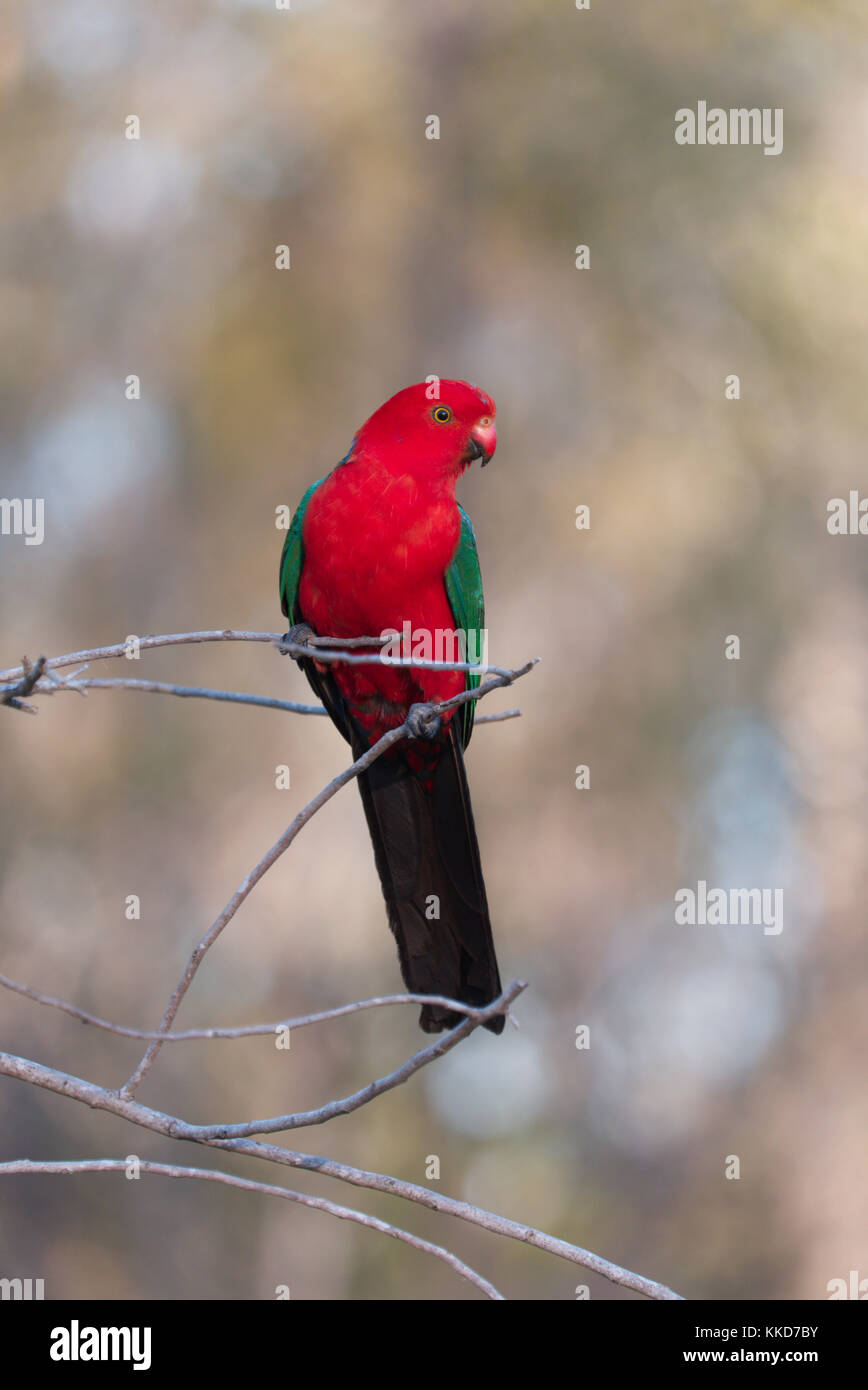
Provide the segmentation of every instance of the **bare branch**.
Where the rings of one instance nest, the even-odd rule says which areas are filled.
[[[343,650],[351,650],[355,648],[359,648],[383,646],[390,643],[393,639],[391,635],[371,637],[362,636],[358,637],[341,639],[313,634],[308,640],[307,646],[330,648],[339,648]]]
[[[491,714],[475,715],[474,727],[483,724],[497,723],[512,719],[521,717],[521,710],[517,708],[513,708]]]
[[[664,1285],[630,1271],[588,1251],[533,1228],[421,1186],[388,1176],[359,1169],[322,1156],[297,1152],[251,1139],[203,1140],[196,1131],[200,1128],[144,1105],[118,1091],[110,1091],[85,1080],[22,1058],[0,1051],[0,1074],[18,1079],[116,1115],[165,1137],[203,1143],[215,1148],[318,1173],[348,1183],[391,1194],[530,1245],[584,1267],[621,1286],[627,1287],[654,1299],[673,1300],[681,1296]]]
[[[252,642],[276,644],[280,641],[280,634],[229,629],[196,632],[142,636],[136,638],[139,650],[148,650],[161,647],[225,641]],[[94,648],[47,659],[45,666],[46,670],[54,670],[74,665],[86,664],[95,660],[128,657],[130,649],[127,641],[99,648]],[[26,674],[25,666],[0,671],[0,681],[14,680]]]
[[[16,683],[0,691],[0,703],[21,711],[33,714],[37,713],[37,709],[21,698],[29,694],[33,691],[44,672],[46,661],[45,656],[40,656],[35,663],[31,665],[27,658],[23,658],[23,665],[19,670],[22,676]]]
[[[204,688],[181,686],[170,683],[129,678],[97,678],[85,677],[58,681],[55,685],[43,684],[36,693],[51,694],[69,690],[84,693],[90,689],[124,689],[153,693],[168,694],[183,698],[198,698],[256,706],[305,715],[321,716],[327,713],[323,706],[287,701],[265,696]]]
[[[350,649],[363,641],[378,647],[386,640],[379,637],[368,639],[340,639],[328,637],[311,639],[316,648],[316,660],[326,664],[337,661],[353,664],[388,664],[392,666],[424,669],[469,671],[484,674],[507,674],[504,668],[464,662],[434,662],[420,659],[385,657],[379,653],[364,655],[353,654]],[[298,658],[311,656],[310,646],[283,646],[283,634],[229,629],[158,635],[136,636],[136,650],[141,651],[162,647],[226,641],[262,643],[277,646],[282,653]],[[96,660],[129,657],[130,649],[128,642],[123,642],[46,659],[41,657],[46,672],[74,665],[87,664]],[[15,681],[22,677],[28,678],[29,664],[0,671],[0,682]],[[320,647],[319,642],[326,642],[327,646]],[[15,692],[5,691],[4,696]]]
[[[503,1296],[490,1282],[448,1250],[373,1216],[324,1199],[277,1186],[259,1182],[216,1170],[184,1167],[137,1159],[138,1169],[144,1173],[178,1179],[191,1179],[209,1181],[291,1201],[364,1226],[401,1241],[423,1252],[439,1258],[493,1300],[503,1300]],[[109,1159],[62,1161],[35,1161],[23,1159],[0,1163],[0,1176],[21,1174],[66,1175],[94,1172],[128,1172],[130,1164],[125,1160]]]
[[[340,1115],[352,1113],[384,1093],[404,1083],[418,1071],[449,1051],[487,1020],[497,1015],[506,1013],[510,1003],[527,987],[525,982],[515,980],[498,998],[418,1052],[390,1074],[371,1083],[346,1098],[330,1102],[315,1110],[288,1114],[237,1124],[195,1126],[198,1140],[245,1138],[259,1134],[276,1133],[324,1123]]]
[[[46,1006],[53,1007],[85,1024],[117,1035],[143,1041],[160,1040],[170,1043],[212,1039],[231,1040],[256,1036],[274,1036],[278,1029],[292,1031],[373,1008],[399,1004],[424,1004],[439,1005],[477,1020],[483,1011],[461,1002],[439,995],[405,994],[378,996],[306,1015],[267,1023],[225,1028],[191,1029],[183,1031],[163,1033],[138,1029],[115,1023],[85,1011],[65,1000],[42,993],[28,986],[0,974],[0,986]]]
[[[655,1300],[681,1302],[682,1296],[664,1284],[633,1272],[587,1250],[534,1228],[427,1188],[386,1175],[358,1169],[331,1159],[304,1154],[254,1140],[239,1139],[226,1141],[217,1140],[207,1141],[210,1146],[310,1171],[358,1186],[385,1192],[423,1205],[442,1214],[453,1216],[492,1232],[519,1241],[588,1269],[613,1283],[633,1290]]]
[[[116,688],[174,695],[181,698],[202,698],[218,701],[253,705],[306,715],[324,715],[323,707],[238,692],[229,692],[133,678],[106,678],[84,677],[78,672],[66,679],[52,673],[76,664],[84,671],[93,660],[128,657],[131,650],[127,641],[105,647],[86,650],[48,659],[42,655],[33,666],[24,658],[23,666],[0,671],[0,682],[13,682],[0,688],[0,703],[35,715],[37,709],[19,697],[32,693],[40,695],[71,689],[83,695],[90,689]],[[441,662],[410,658],[387,658],[379,654],[353,655],[349,649],[381,645],[394,639],[387,637],[339,638],[312,636],[306,646],[284,645],[281,634],[225,629],[136,638],[138,651],[161,647],[217,641],[243,641],[267,643],[296,658],[310,655],[310,647],[316,647],[316,659],[324,663],[343,661],[347,664],[378,664],[386,660],[391,665],[411,669],[452,670],[516,677],[505,668],[462,662]],[[476,724],[495,723],[520,716],[520,710],[510,710],[476,717]]]
[[[171,683],[129,678],[52,678],[49,671],[48,681],[41,683],[35,693],[48,695],[65,691],[84,693],[90,689],[125,689],[143,692],[168,694],[183,698],[198,698],[256,706],[305,715],[324,716],[328,713],[322,705],[311,705],[252,694],[176,685]],[[493,723],[519,717],[522,712],[516,708],[489,715],[476,716],[475,724]]]
[[[324,664],[339,663],[345,665],[386,665],[391,668],[402,669],[438,670],[476,673],[482,675],[491,674],[515,679],[517,673],[498,666],[464,661],[443,661],[413,657],[400,657],[377,653],[361,654],[340,650],[330,650],[316,646],[315,661]],[[310,645],[302,646],[278,641],[277,645],[282,654],[290,656],[294,659],[312,658]],[[329,648],[337,646],[333,640],[329,639]]]
[[[539,662],[541,658],[533,658],[522,666],[514,670],[501,670],[497,668],[480,668],[478,670],[489,669],[497,673],[474,689],[467,690],[433,706],[434,711],[439,714],[457,707],[462,704],[480,699],[492,691],[503,686],[512,684],[516,680],[529,673]]]

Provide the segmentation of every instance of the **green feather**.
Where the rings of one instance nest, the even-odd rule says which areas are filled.
[[[459,505],[461,528],[458,548],[446,571],[445,584],[456,629],[467,634],[468,647],[474,643],[476,660],[481,660],[484,623],[484,603],[482,581],[474,530],[468,514]],[[471,737],[476,701],[467,701],[456,714],[462,734],[462,743],[466,747]],[[476,689],[482,680],[479,673],[467,672],[464,689]],[[468,659],[475,654],[472,648],[468,652]]]
[[[279,574],[279,588],[282,610],[292,626],[300,620],[297,611],[298,590],[304,559],[304,549],[302,535],[302,528],[307,506],[315,490],[324,479],[320,479],[306,491],[292,519],[282,550]]]

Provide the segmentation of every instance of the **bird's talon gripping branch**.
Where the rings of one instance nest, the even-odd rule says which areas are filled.
[[[302,623],[291,627],[281,640],[279,648],[283,654],[287,654],[286,647],[304,647],[308,646],[311,638],[315,636],[313,629],[308,624]]]
[[[415,703],[410,706],[405,722],[411,737],[429,740],[435,739],[440,729],[441,719],[431,703]]]

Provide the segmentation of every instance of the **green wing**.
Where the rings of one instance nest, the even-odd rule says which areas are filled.
[[[304,558],[304,549],[302,535],[302,528],[307,506],[314,491],[324,479],[320,479],[306,491],[292,519],[284,544],[281,556],[279,576],[279,588],[282,610],[292,626],[300,620],[297,610],[298,589]]]
[[[445,573],[445,585],[456,629],[466,633],[468,645],[467,660],[482,661],[484,626],[484,603],[482,581],[474,530],[469,517],[460,505],[461,529],[457,551]],[[458,716],[464,748],[469,743],[474,721],[475,701],[468,701],[460,709]],[[466,675],[465,689],[475,689],[480,684],[481,676],[469,671]]]

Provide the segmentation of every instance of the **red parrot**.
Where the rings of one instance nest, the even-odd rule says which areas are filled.
[[[484,616],[481,578],[472,524],[456,499],[456,480],[475,459],[487,463],[496,448],[495,404],[485,392],[464,381],[442,380],[438,392],[425,382],[403,389],[379,408],[359,430],[345,459],[306,492],[290,526],[280,561],[280,596],[296,643],[314,634],[342,638],[410,631],[436,657],[436,634],[464,633],[466,647],[444,658],[480,661]],[[358,782],[404,981],[410,993],[440,994],[480,1008],[498,997],[501,987],[463,757],[472,728],[474,700],[436,717],[411,707],[445,700],[480,683],[477,673],[400,668],[383,662],[358,666],[316,663],[313,657],[299,663],[357,758],[386,732],[409,719],[420,736],[400,741],[359,776]],[[443,1006],[425,1004],[419,1024],[426,1033],[454,1027],[463,1017]],[[484,1025],[496,1034],[504,1029],[502,1014]]]

